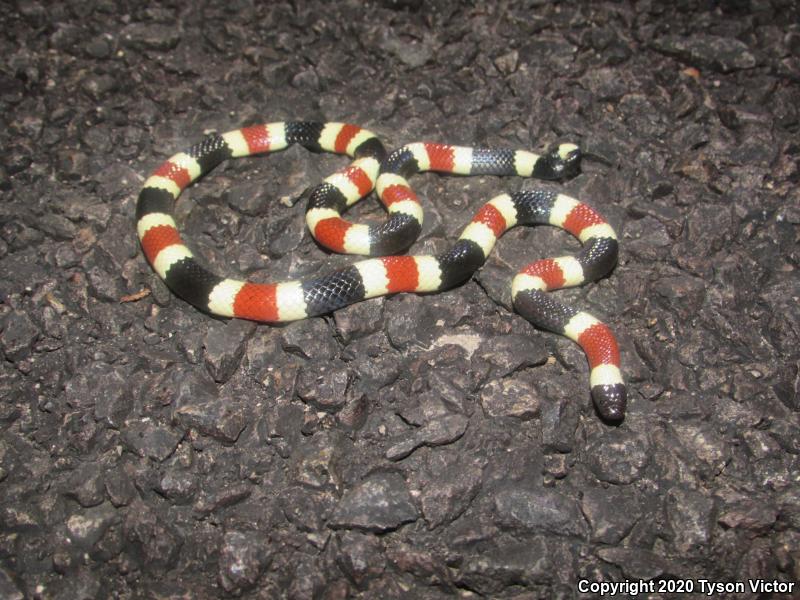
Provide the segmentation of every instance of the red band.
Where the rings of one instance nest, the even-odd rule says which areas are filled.
[[[587,227],[598,224],[603,224],[606,222],[602,217],[586,204],[580,203],[571,210],[564,221],[563,228],[574,236],[578,237],[583,230]]]
[[[559,265],[552,259],[542,259],[526,266],[521,272],[527,275],[541,278],[545,283],[548,290],[560,289],[565,284],[565,280],[563,272]]]
[[[609,328],[605,325],[601,323],[596,323],[585,330],[579,337],[577,341],[583,349],[587,356],[590,368],[605,364],[620,366],[620,356],[618,346],[615,337]]]
[[[389,256],[381,258],[386,269],[387,277],[389,281],[387,288],[389,293],[408,292],[416,291],[419,284],[419,274],[416,262],[414,258],[410,256]]]
[[[433,143],[425,143],[424,145],[428,155],[430,165],[429,170],[433,171],[450,172],[454,171],[454,149],[452,146]]]
[[[153,265],[160,251],[169,246],[177,244],[184,244],[177,229],[170,225],[165,224],[152,227],[146,231],[141,241],[142,248],[149,262]]]
[[[191,177],[188,170],[175,164],[170,161],[165,161],[153,174],[153,175],[167,178],[171,180],[182,190],[191,183]]]
[[[482,223],[491,229],[496,237],[500,237],[506,230],[506,223],[505,219],[498,209],[490,204],[485,204],[476,214],[471,222]]]
[[[336,153],[345,154],[347,151],[347,147],[356,134],[361,131],[361,127],[345,123],[335,139],[334,149]]]
[[[345,236],[347,231],[352,225],[343,219],[338,217],[332,217],[319,221],[315,227],[314,232],[314,237],[320,244],[333,251],[341,253],[345,252],[344,243]]]
[[[342,172],[351,182],[357,186],[360,196],[363,197],[371,191],[373,187],[373,183],[372,181],[364,170],[356,166],[351,165],[342,170]]]
[[[260,284],[247,282],[241,287],[234,300],[233,308],[235,317],[267,322],[275,322],[279,320],[279,315],[277,301],[277,284]]]
[[[390,185],[383,189],[381,200],[387,208],[393,204],[400,201],[411,200],[419,204],[419,200],[415,193],[407,185],[395,184],[394,185]]]
[[[269,132],[266,125],[251,126],[253,127],[242,128],[240,131],[247,142],[250,154],[255,154],[269,151],[271,143]]]

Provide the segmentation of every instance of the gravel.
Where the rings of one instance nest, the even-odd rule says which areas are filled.
[[[800,580],[800,191],[800,12],[789,0],[722,2],[472,2],[412,0],[200,3],[31,2],[0,10],[0,274],[0,597],[9,599],[350,598],[574,598],[580,580],[618,582],[627,579]],[[536,330],[510,311],[510,276],[530,259],[575,252],[578,243],[551,227],[511,231],[473,280],[448,293],[374,299],[321,318],[275,327],[209,317],[174,297],[145,262],[135,237],[134,206],[143,178],[167,157],[214,131],[291,118],[355,122],[376,131],[390,147],[418,140],[541,150],[556,142],[576,142],[585,152],[581,175],[561,184],[482,177],[417,176],[412,182],[426,209],[418,254],[445,250],[483,201],[498,193],[543,185],[580,197],[599,209],[621,235],[620,264],[607,279],[558,296],[606,321],[619,336],[630,397],[627,418],[618,427],[602,423],[591,405],[585,356],[570,340]],[[271,156],[225,163],[179,199],[175,213],[194,252],[216,272],[262,281],[307,277],[352,261],[320,250],[304,229],[303,192],[345,162],[294,148]],[[352,209],[354,220],[379,222],[384,213],[372,199]]]

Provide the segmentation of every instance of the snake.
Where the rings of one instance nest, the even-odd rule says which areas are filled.
[[[590,314],[556,301],[549,292],[603,278],[615,267],[618,255],[618,237],[610,224],[590,206],[565,194],[542,188],[499,194],[481,206],[452,246],[438,255],[402,255],[421,233],[424,209],[408,180],[415,173],[426,172],[462,175],[522,176],[559,181],[577,174],[582,153],[575,144],[561,143],[540,154],[523,150],[455,146],[431,142],[414,142],[389,152],[374,133],[357,125],[336,122],[288,121],[248,126],[220,134],[212,134],[166,160],[145,180],[136,204],[137,235],[147,261],[172,292],[200,310],[213,315],[271,323],[294,321],[328,314],[343,307],[370,298],[406,292],[431,293],[446,291],[468,280],[485,263],[499,237],[513,226],[545,224],[562,228],[583,243],[578,254],[537,260],[523,267],[512,280],[512,300],[515,311],[537,327],[568,337],[580,346],[588,359],[591,395],[597,412],[604,421],[619,422],[624,418],[628,391],[622,376],[619,346],[610,328]],[[305,216],[309,231],[320,245],[334,252],[370,257],[323,275],[300,280],[264,283],[218,276],[200,263],[183,240],[174,219],[174,203],[184,189],[227,159],[280,151],[296,144],[311,151],[347,155],[353,162],[324,179],[310,191]],[[347,209],[374,190],[388,213],[384,222],[368,225],[353,223],[341,216]]]

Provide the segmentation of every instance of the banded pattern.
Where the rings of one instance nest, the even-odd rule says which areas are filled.
[[[368,228],[360,239],[370,239],[370,246],[355,250],[355,245],[347,247],[343,250],[318,240],[331,250],[368,255],[395,254],[406,250],[418,237],[423,223],[423,211],[418,197],[411,188],[408,179],[412,174],[422,172],[435,172],[464,175],[485,175],[535,177],[542,179],[556,180],[574,175],[578,169],[581,154],[574,144],[562,144],[541,155],[522,150],[514,150],[464,147],[435,143],[412,143],[392,152],[383,163],[376,184],[377,193],[390,215],[390,219],[382,225]]]
[[[219,277],[199,265],[181,239],[171,214],[174,200],[186,186],[226,158],[278,150],[297,142],[312,150],[345,153],[357,159],[348,167],[329,177],[313,191],[306,217],[318,240],[333,249],[350,252],[383,252],[386,246],[411,244],[409,222],[415,222],[417,236],[423,214],[406,178],[416,171],[435,171],[463,174],[519,175],[558,178],[574,173],[580,156],[575,146],[564,144],[543,157],[528,152],[464,148],[430,143],[409,144],[385,158],[382,144],[372,134],[356,126],[333,123],[290,122],[251,127],[212,137],[166,161],[145,183],[137,205],[138,232],[145,255],[158,274],[174,292],[197,307],[212,314],[269,322],[285,322],[325,314],[368,298],[403,292],[439,292],[462,283],[484,264],[500,235],[515,225],[548,224],[563,228],[584,243],[578,255],[539,260],[523,268],[513,281],[512,292],[515,309],[535,325],[569,337],[583,347],[589,361],[592,395],[599,414],[608,421],[623,419],[627,393],[621,376],[619,349],[611,330],[592,316],[556,302],[546,292],[600,278],[615,266],[619,247],[614,230],[596,211],[571,197],[544,189],[497,195],[478,211],[452,247],[438,256],[385,256],[364,260],[319,277],[280,283],[256,283]],[[375,236],[376,229],[345,223],[338,214],[373,189],[373,182],[391,215],[385,229],[404,233],[398,238]]]
[[[549,297],[546,292],[578,285],[601,278],[614,267],[619,249],[615,231],[600,215],[587,205],[563,194],[551,195],[550,199],[536,198],[540,214],[538,222],[550,224],[564,229],[579,239],[584,245],[579,255],[544,259],[532,263],[521,269],[512,282],[512,298],[516,311],[537,326],[566,336],[579,344],[586,354],[589,363],[591,392],[598,412],[607,420],[617,421],[623,418],[627,400],[627,394],[620,368],[620,355],[616,339],[609,328],[591,315],[567,306]]]
[[[209,136],[186,151],[174,155],[161,165],[145,182],[138,199],[136,212],[138,235],[145,255],[157,273],[173,291],[189,302],[210,312],[226,316],[237,316],[227,299],[232,290],[243,287],[245,283],[222,278],[210,272],[198,263],[181,238],[172,215],[175,200],[186,187],[226,159],[283,150],[293,144],[299,144],[315,152],[325,151],[348,155],[356,159],[350,166],[327,180],[311,191],[316,203],[342,207],[344,197],[352,198],[355,189],[360,198],[372,191],[385,151],[383,145],[373,133],[356,125],[297,121],[271,123],[242,128],[219,135]],[[288,293],[285,287],[281,289],[282,298]],[[244,295],[251,290],[245,287]]]

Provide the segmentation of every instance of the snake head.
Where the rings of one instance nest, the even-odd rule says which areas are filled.
[[[562,167],[562,178],[570,178],[576,176],[580,170],[581,152],[579,148],[575,144],[568,143],[564,144],[560,144],[555,150],[559,157]]]
[[[608,422],[618,423],[624,418],[627,401],[627,393],[625,385],[620,383],[593,386],[591,391],[595,406],[602,419]]]
[[[545,155],[541,156],[534,169],[533,176],[541,179],[556,180],[567,179],[576,176],[580,169],[581,151],[575,144],[566,143],[553,146],[547,151]]]

